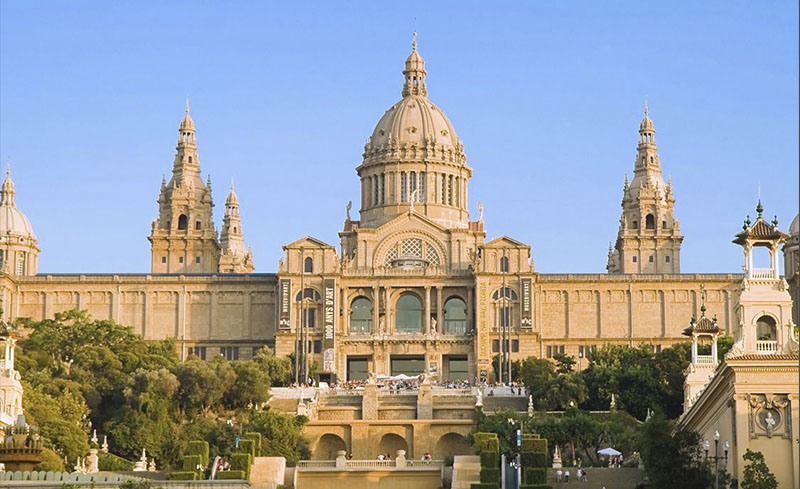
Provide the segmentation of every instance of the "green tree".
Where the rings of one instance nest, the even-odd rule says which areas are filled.
[[[180,410],[190,416],[198,411],[204,413],[219,404],[223,396],[233,382],[233,378],[220,379],[218,365],[226,360],[219,356],[209,363],[191,355],[187,360],[174,368],[174,373],[180,384],[176,396]]]
[[[747,449],[743,457],[746,463],[743,474],[743,478],[741,484],[741,489],[776,489],[778,484],[776,478],[771,472],[766,464],[764,456],[761,452],[753,451]]]
[[[573,372],[576,362],[574,356],[567,355],[565,354],[557,353],[552,356],[556,363],[556,372],[560,374],[565,374]]]
[[[268,410],[254,411],[244,423],[246,431],[259,432],[262,436],[261,456],[281,456],[286,458],[288,465],[295,466],[297,461],[309,458],[311,454],[308,441],[303,432],[303,426],[309,421],[306,417],[274,413]]]
[[[271,348],[265,346],[258,351],[252,360],[264,371],[269,378],[271,386],[285,386],[290,385],[293,381],[293,364],[292,359],[288,357],[280,358],[276,358]]]
[[[225,397],[226,404],[233,408],[244,408],[250,405],[257,406],[266,402],[269,398],[270,376],[256,362],[250,361],[243,362],[234,362],[232,366],[235,373],[235,381]]]
[[[83,399],[69,391],[57,392],[53,395],[47,393],[41,388],[23,381],[23,409],[27,416],[27,421],[37,426],[46,446],[51,448],[73,460],[80,456],[85,456],[89,448],[87,426],[84,422],[88,409]]]
[[[574,373],[558,375],[550,380],[544,393],[545,405],[548,409],[564,409],[577,408],[579,404],[585,400],[587,395],[586,388],[582,377]]]
[[[651,485],[655,489],[670,489],[675,487],[676,481],[680,481],[680,486],[685,489],[707,489],[713,482],[713,475],[707,463],[702,460],[700,444],[700,435],[676,426],[674,422],[667,420],[662,414],[658,413],[645,423],[641,434],[639,446],[641,455],[645,465],[645,470]]]
[[[542,409],[547,409],[546,400],[546,394],[549,388],[550,383],[556,376],[555,370],[551,361],[534,357],[527,357],[521,361],[520,368],[520,376],[533,400],[535,407]]]

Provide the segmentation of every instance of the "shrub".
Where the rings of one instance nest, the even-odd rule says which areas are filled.
[[[553,489],[551,485],[547,484],[522,484],[519,489]]]
[[[253,458],[256,456],[255,447],[255,442],[250,439],[240,439],[237,451],[250,454]]]
[[[480,483],[490,483],[499,484],[500,480],[500,468],[495,468],[483,467],[480,472]]]
[[[497,483],[472,483],[470,489],[497,489],[500,485]]]
[[[202,460],[200,455],[186,455],[183,459],[183,467],[182,467],[184,471],[194,471],[194,472],[198,471],[197,465],[201,465]]]
[[[497,467],[498,463],[498,452],[483,451],[480,455],[481,467],[487,467],[492,468]]]
[[[196,472],[192,471],[178,471],[176,472],[172,472],[168,475],[169,480],[196,480]]]
[[[241,470],[228,470],[226,471],[217,472],[216,477],[217,480],[246,480],[246,473]]]
[[[525,482],[528,484],[546,484],[546,468],[540,467],[525,467]]]
[[[206,441],[199,440],[189,441],[187,448],[186,455],[196,455],[200,456],[200,463],[204,466],[208,466],[209,460],[209,443]]]
[[[98,454],[98,467],[100,471],[130,471],[133,469],[134,463],[123,458],[110,453],[100,452]]]
[[[255,452],[254,456],[261,456],[262,441],[262,437],[260,433],[256,432],[248,432],[244,434],[243,438],[248,440],[252,440],[255,444]]]
[[[231,458],[231,471],[242,471],[245,473],[246,479],[249,479],[251,464],[252,466],[252,455],[249,453],[234,453]]]

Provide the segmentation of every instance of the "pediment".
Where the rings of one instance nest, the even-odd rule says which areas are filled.
[[[429,234],[444,237],[448,234],[448,230],[434,221],[420,214],[407,212],[376,228],[374,232],[378,237],[383,237],[403,231],[417,231],[424,234]]]
[[[522,248],[531,248],[526,244],[518,241],[514,239],[507,236],[503,235],[488,242],[484,244],[484,248],[505,248],[509,247]]]
[[[326,243],[316,238],[310,236],[306,236],[289,244],[283,246],[283,250],[292,249],[296,249],[300,248],[309,249],[317,249],[334,248],[333,246]]]

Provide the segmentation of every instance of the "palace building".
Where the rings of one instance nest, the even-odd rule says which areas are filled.
[[[654,123],[647,108],[639,128],[632,181],[625,180],[616,242],[608,253],[607,274],[541,274],[535,270],[530,246],[498,232],[483,220],[481,203],[477,217],[468,211],[469,181],[487,169],[469,167],[466,148],[444,111],[429,98],[426,65],[415,43],[402,71],[401,98],[380,117],[355,168],[362,184],[358,211],[348,205],[338,247],[307,236],[287,245],[274,273],[254,273],[254,255],[245,245],[238,198],[231,185],[219,233],[214,222],[211,180],[202,178],[195,125],[188,107],[180,125],[171,179],[161,181],[156,218],[150,232],[151,271],[138,274],[37,274],[38,245],[30,222],[14,203],[15,188],[8,173],[0,191],[0,290],[5,320],[21,317],[52,318],[56,312],[79,308],[129,326],[148,339],[175,338],[183,356],[246,358],[267,344],[279,355],[296,354],[300,379],[313,374],[322,380],[366,378],[370,375],[425,374],[444,380],[508,379],[509,361],[530,356],[547,358],[561,352],[583,358],[589,349],[605,344],[650,344],[656,351],[681,340],[688,318],[701,316],[701,303],[722,334],[734,334],[740,326],[737,310],[746,282],[741,272],[726,274],[680,273],[680,254],[683,238],[675,212],[675,186],[663,180]],[[797,217],[784,246],[787,279],[797,315]],[[768,271],[781,287],[787,282],[778,276],[777,252],[772,250],[773,265]],[[794,324],[790,316],[777,316],[775,332]]]

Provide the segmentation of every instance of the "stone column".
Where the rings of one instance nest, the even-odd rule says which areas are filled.
[[[425,334],[428,335],[431,333],[430,323],[431,307],[431,293],[430,286],[425,285],[424,291],[425,289],[424,306],[423,329]],[[441,326],[438,322],[438,314],[437,316],[437,328],[441,328]]]
[[[394,322],[391,313],[391,286],[384,286],[385,294],[385,309],[384,307],[385,315],[385,326],[387,334],[394,334]]]
[[[432,389],[431,384],[426,381],[421,384],[420,383],[417,401],[417,419],[433,419],[433,412]]]
[[[376,334],[379,330],[378,328],[379,324],[379,314],[380,294],[380,290],[378,286],[373,286],[372,291],[373,320],[372,329],[372,334]]]
[[[443,311],[443,299],[442,286],[436,286],[436,312],[437,330],[444,332]],[[470,313],[468,309],[468,318]]]

